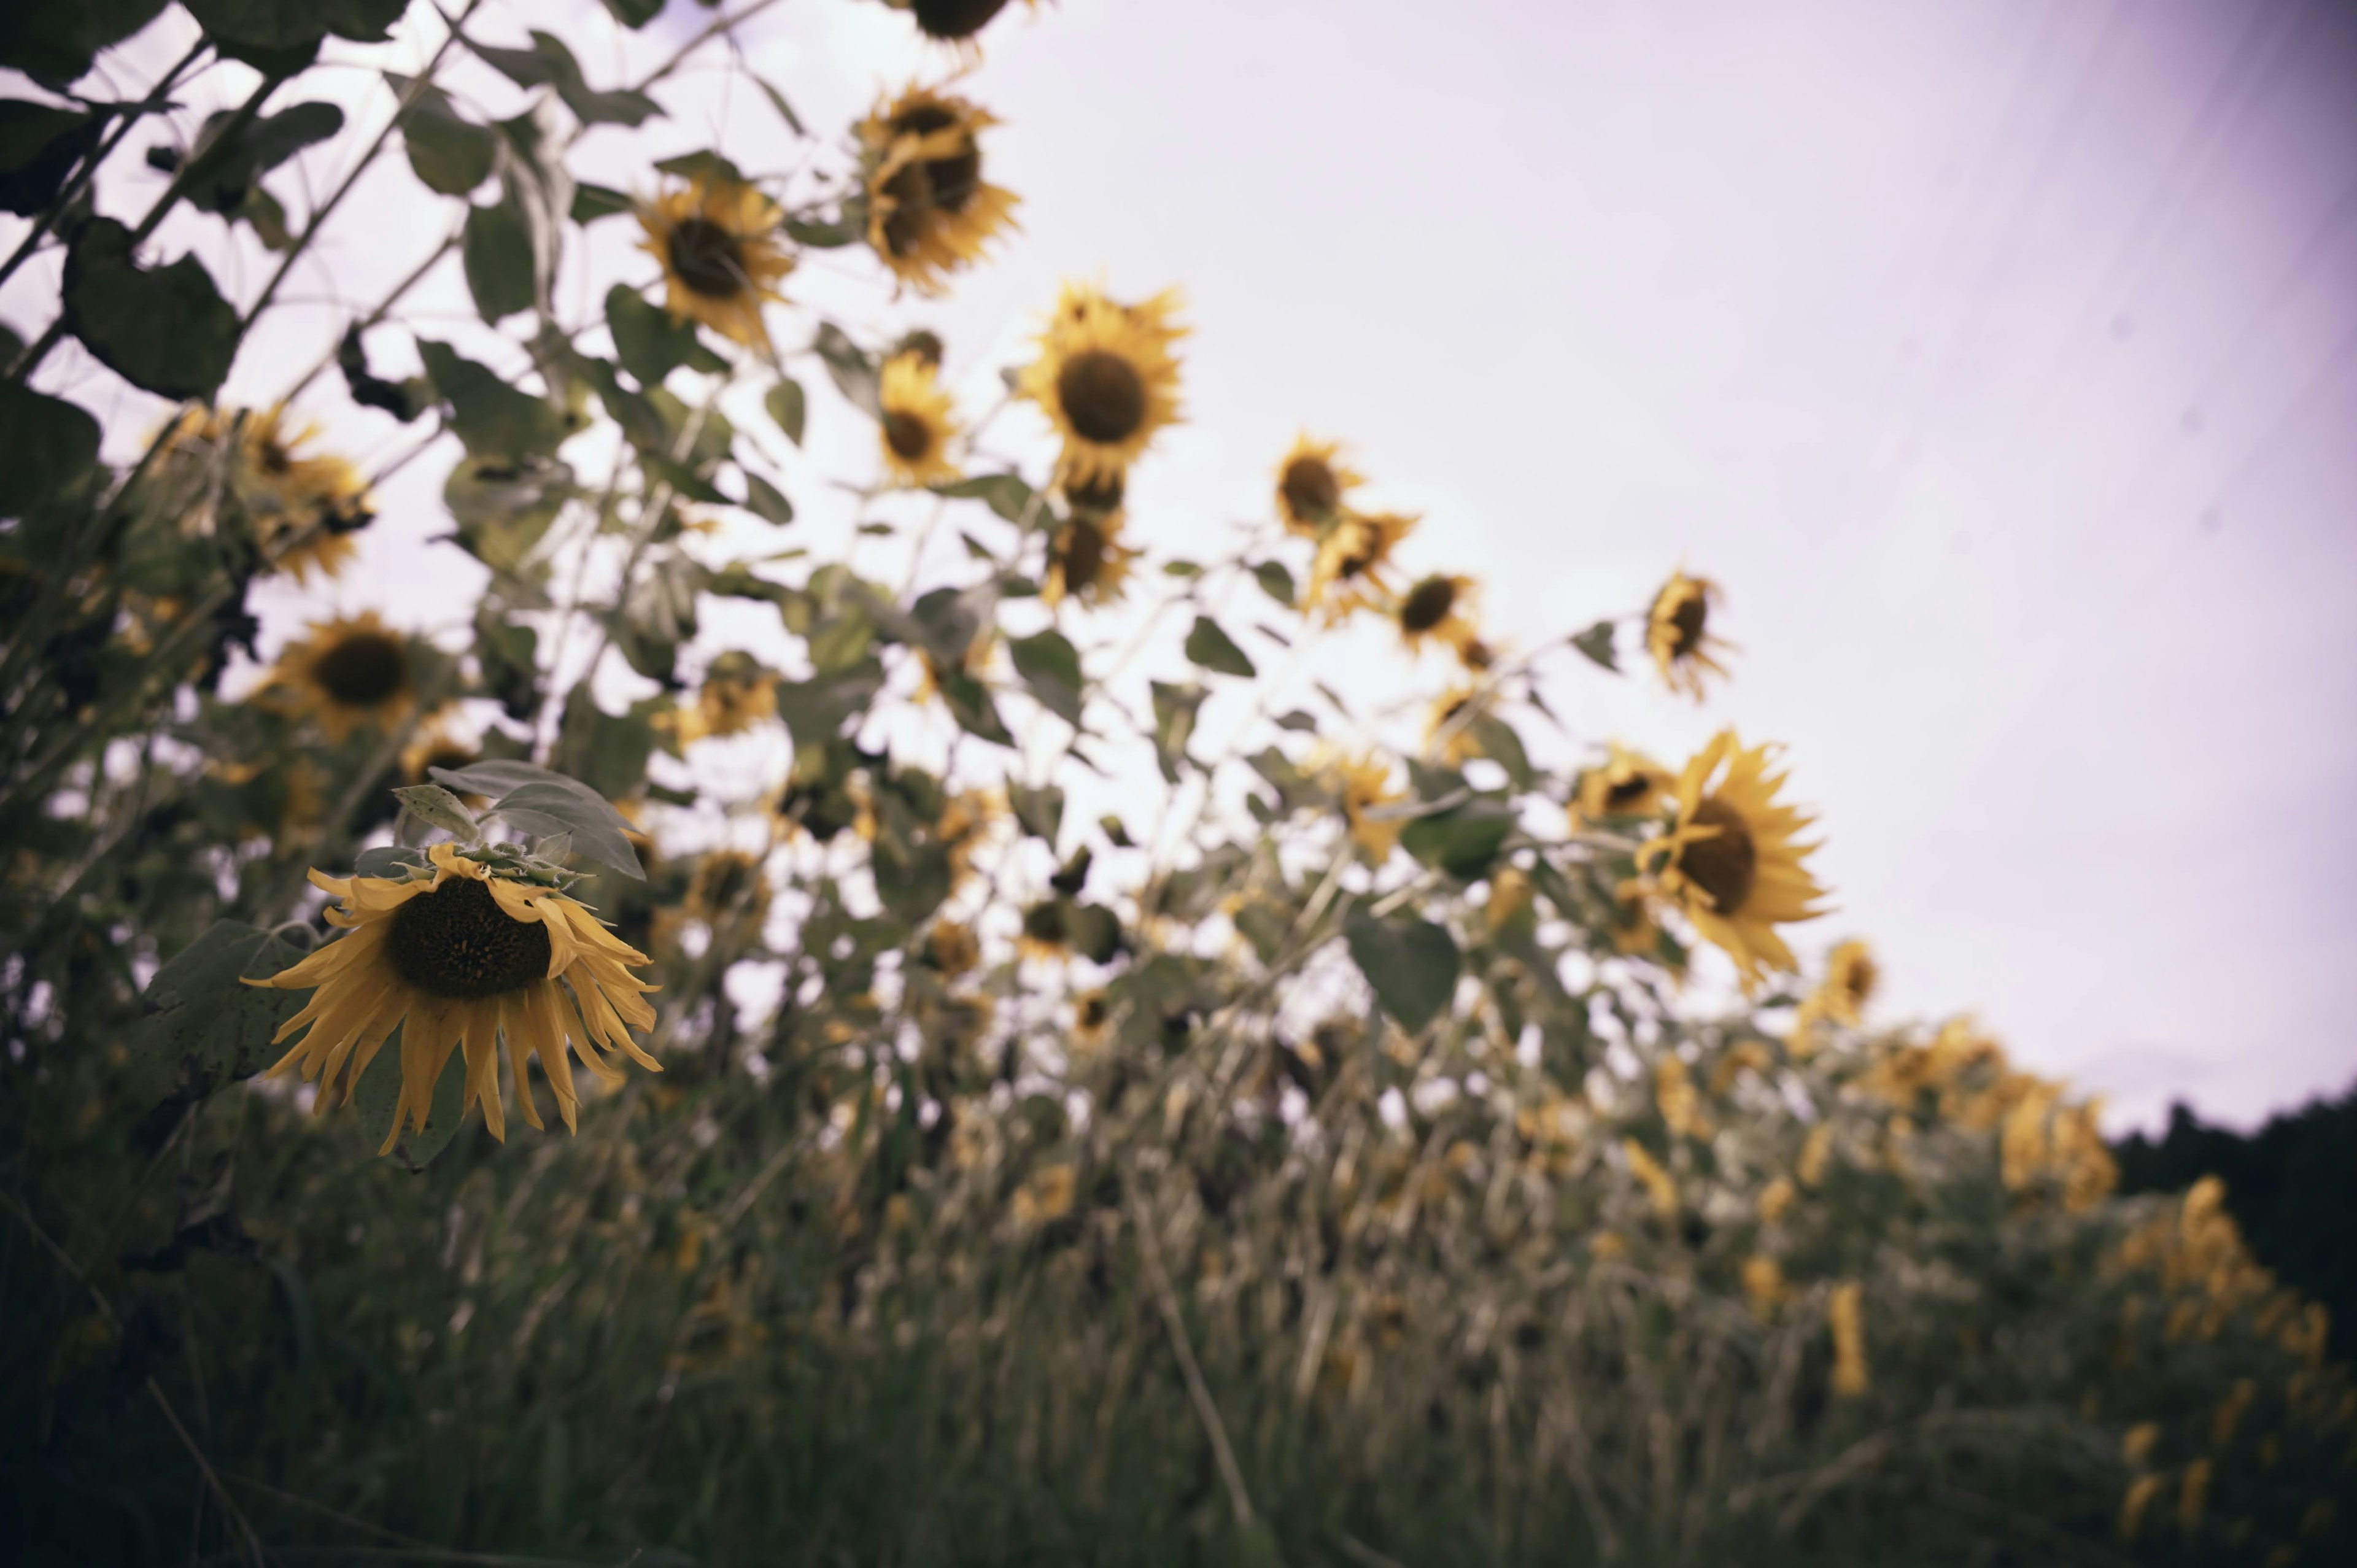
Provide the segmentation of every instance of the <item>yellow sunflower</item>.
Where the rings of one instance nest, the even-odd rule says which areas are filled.
[[[979,965],[982,956],[978,941],[970,926],[952,920],[942,919],[933,926],[927,938],[925,955],[931,966],[944,975],[952,978],[964,974]]]
[[[298,715],[314,718],[333,743],[340,744],[358,727],[392,728],[410,712],[415,702],[415,679],[409,639],[370,610],[358,616],[312,623],[306,637],[288,642],[264,681],[262,692]]]
[[[1712,655],[1731,650],[1733,647],[1707,632],[1708,608],[1720,596],[1717,585],[1706,579],[1691,577],[1675,571],[1655,596],[1648,615],[1647,647],[1668,686],[1699,700],[1704,695],[1704,673],[1725,677],[1728,671]]]
[[[645,236],[641,246],[661,262],[666,285],[666,307],[676,321],[696,320],[746,347],[767,350],[770,340],[760,315],[763,302],[781,299],[774,286],[793,269],[794,262],[776,236],[783,216],[776,204],[752,186],[715,175],[699,175],[683,189],[668,192],[638,212]]]
[[[741,850],[724,848],[706,852],[698,859],[689,887],[685,909],[692,916],[712,926],[741,918],[745,924],[758,929],[767,912],[770,894],[761,857]]]
[[[1040,598],[1052,608],[1069,596],[1086,605],[1101,606],[1119,599],[1136,551],[1120,542],[1118,516],[1109,519],[1077,514],[1060,528],[1049,546]]]
[[[1688,762],[1676,785],[1677,815],[1672,831],[1648,843],[1639,854],[1640,865],[1651,868],[1661,894],[1678,908],[1702,936],[1729,953],[1749,989],[1760,981],[1763,965],[1789,972],[1796,965],[1776,926],[1818,917],[1824,892],[1803,863],[1815,845],[1797,843],[1794,836],[1813,820],[1808,814],[1775,800],[1784,775],[1770,773],[1771,747],[1744,749],[1732,730],[1722,731]]]
[[[1352,514],[1329,531],[1318,545],[1303,600],[1306,607],[1323,607],[1329,623],[1394,595],[1385,571],[1399,545],[1415,527],[1420,519],[1407,514]]]
[[[315,571],[332,577],[357,553],[349,535],[374,521],[373,500],[354,466],[339,456],[302,451],[320,434],[317,424],[291,424],[283,404],[265,409],[235,410],[190,405],[171,424],[156,460],[166,472],[199,487],[198,499],[180,515],[179,527],[187,533],[210,532],[217,524],[217,501],[226,497],[241,508],[268,569],[289,571],[301,584]]]
[[[1156,432],[1178,420],[1178,365],[1170,348],[1187,330],[1171,321],[1181,302],[1177,290],[1167,290],[1135,305],[1121,305],[1092,287],[1067,284],[1053,315],[1038,336],[1039,355],[1020,374],[1016,391],[1040,406],[1064,443],[1058,471],[1065,485],[1087,485],[1125,469],[1145,452]]]
[[[1420,653],[1427,643],[1437,642],[1458,652],[1479,640],[1472,617],[1472,606],[1477,585],[1470,577],[1434,574],[1419,578],[1400,598],[1395,615],[1404,644],[1411,653]]]
[[[998,123],[993,115],[964,100],[912,85],[888,104],[881,104],[856,128],[863,145],[869,245],[900,282],[928,295],[942,292],[947,275],[974,261],[993,236],[1014,227],[1015,195],[983,180],[979,133]]]
[[[902,486],[914,489],[958,478],[958,467],[947,457],[947,449],[959,432],[951,398],[937,383],[934,365],[914,352],[898,354],[884,364],[879,381],[879,443],[888,473]]]
[[[498,876],[447,843],[429,846],[432,874],[413,878],[330,877],[313,870],[311,882],[341,901],[324,917],[348,933],[257,986],[317,992],[307,1005],[277,1030],[274,1044],[302,1029],[303,1036],[270,1071],[320,1081],[319,1110],[350,1099],[353,1088],[394,1029],[399,1027],[402,1084],[393,1123],[380,1152],[390,1152],[404,1125],[425,1128],[436,1082],[455,1047],[465,1055],[465,1110],[479,1103],[492,1136],[504,1140],[504,1103],[498,1078],[498,1042],[504,1036],[513,1084],[527,1124],[544,1126],[524,1076],[527,1057],[538,1058],[568,1130],[576,1126],[578,1101],[566,1055],[567,1045],[601,1078],[619,1080],[621,1069],[594,1047],[601,1046],[655,1071],[661,1067],[630,1038],[630,1030],[651,1028],[655,1015],[642,995],[651,988],[630,972],[649,960],[611,935],[585,907],[553,888]]]
[[[1640,815],[1653,810],[1662,792],[1671,781],[1667,773],[1651,759],[1615,742],[1609,743],[1607,762],[1581,771],[1568,811],[1571,828],[1576,831],[1589,822],[1609,817]]]
[[[1816,993],[1819,1013],[1854,1027],[1860,1024],[1863,1009],[1878,987],[1879,969],[1866,941],[1855,939],[1839,943],[1829,956],[1826,974]]]
[[[1109,1036],[1112,1018],[1112,1005],[1106,991],[1101,988],[1079,993],[1072,998],[1073,1022],[1071,1032],[1075,1043],[1084,1048],[1092,1049],[1104,1044]]]
[[[1319,537],[1347,515],[1349,492],[1363,482],[1362,476],[1340,462],[1340,443],[1315,440],[1303,432],[1278,467],[1275,493],[1279,515],[1288,532],[1312,538]]]
[[[1378,864],[1389,857],[1397,843],[1405,821],[1382,815],[1381,810],[1407,799],[1406,791],[1392,789],[1390,766],[1382,757],[1338,757],[1329,770],[1339,790],[1350,836],[1363,853]]]

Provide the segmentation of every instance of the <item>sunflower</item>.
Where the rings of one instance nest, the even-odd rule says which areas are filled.
[[[936,922],[928,935],[924,955],[931,966],[944,975],[952,978],[964,974],[979,965],[982,957],[978,941],[970,927],[961,922],[944,919]]]
[[[727,650],[714,659],[699,686],[695,704],[667,714],[670,728],[682,745],[702,738],[737,735],[777,716],[775,676],[750,655],[739,650]]]
[[[1434,574],[1420,578],[1400,598],[1395,614],[1404,644],[1411,653],[1419,653],[1429,641],[1460,651],[1479,640],[1470,612],[1477,585],[1470,577]]]
[[[975,856],[997,832],[1008,814],[997,796],[987,790],[969,789],[948,798],[933,828],[936,838],[946,853],[952,889],[962,885],[973,872]]]
[[[1657,958],[1662,932],[1644,895],[1642,883],[1628,880],[1615,889],[1611,912],[1609,918],[1609,935],[1614,950],[1628,957]]]
[[[1388,858],[1395,847],[1404,824],[1402,821],[1381,814],[1382,809],[1406,799],[1405,792],[1390,788],[1390,767],[1381,757],[1337,759],[1329,769],[1339,790],[1350,836],[1371,859],[1379,863]]]
[[[1120,542],[1118,518],[1102,518],[1082,514],[1074,516],[1059,529],[1049,545],[1040,598],[1052,608],[1069,596],[1086,605],[1100,606],[1118,600],[1137,551]]]
[[[611,935],[585,907],[553,888],[501,877],[446,843],[429,846],[432,873],[410,878],[330,877],[313,870],[310,881],[341,901],[324,917],[349,933],[257,986],[317,992],[274,1035],[274,1045],[302,1029],[303,1036],[270,1071],[319,1080],[322,1112],[340,1081],[344,1101],[395,1027],[400,1028],[402,1084],[393,1122],[380,1151],[390,1152],[405,1124],[424,1130],[436,1084],[454,1046],[464,1049],[465,1109],[479,1103],[492,1136],[504,1140],[504,1104],[498,1079],[498,1041],[504,1035],[513,1085],[528,1125],[544,1126],[525,1078],[526,1057],[538,1058],[568,1130],[576,1123],[578,1099],[565,1052],[568,1043],[595,1074],[611,1081],[623,1076],[597,1045],[660,1071],[628,1031],[651,1027],[655,1015],[641,994],[651,988],[630,972],[649,960]]]
[[[927,38],[944,42],[967,43],[1007,5],[1009,0],[907,0],[906,8],[910,11],[920,32]]]
[[[1363,481],[1362,476],[1340,462],[1340,443],[1316,441],[1303,432],[1276,470],[1275,497],[1279,515],[1288,532],[1318,539],[1348,514],[1348,494]]]
[[[1581,770],[1567,811],[1572,830],[1577,831],[1588,822],[1610,817],[1639,816],[1652,810],[1660,795],[1671,781],[1665,771],[1649,758],[1615,742],[1609,743],[1608,757],[1603,765]]]
[[[865,150],[868,243],[899,281],[927,295],[942,293],[947,275],[978,258],[988,240],[1014,225],[1015,195],[983,180],[979,133],[997,123],[994,116],[967,101],[912,85],[888,105],[881,104],[856,128]]]
[[[360,725],[390,729],[410,712],[415,701],[415,679],[409,640],[370,610],[356,617],[311,623],[308,636],[288,642],[264,682],[263,692],[280,695],[296,714],[315,718],[332,743],[340,744]]]
[[[645,236],[641,246],[661,262],[666,285],[666,307],[676,321],[697,321],[748,347],[766,350],[770,341],[760,314],[763,302],[780,300],[774,285],[793,269],[794,261],[775,236],[783,217],[776,204],[750,185],[716,175],[699,175],[684,188],[667,193],[638,211]]]
[[[1079,993],[1072,998],[1073,1020],[1071,1033],[1075,1043],[1084,1048],[1092,1049],[1104,1044],[1109,1036],[1113,1012],[1111,1002],[1106,992],[1101,988]]]
[[[1420,519],[1407,514],[1352,514],[1333,527],[1320,542],[1303,598],[1304,606],[1323,607],[1329,623],[1394,594],[1384,572],[1399,545],[1414,529]]]
[[[1156,432],[1178,419],[1178,367],[1170,347],[1186,330],[1170,320],[1181,303],[1177,290],[1168,290],[1133,306],[1118,304],[1095,288],[1067,283],[1055,312],[1038,337],[1039,355],[1018,378],[1017,392],[1039,404],[1065,443],[1058,471],[1065,485],[1087,485],[1126,469],[1146,449]]]
[[[1855,938],[1836,945],[1828,958],[1826,973],[1818,986],[1803,1001],[1795,1033],[1805,1033],[1819,1020],[1831,1019],[1854,1028],[1860,1025],[1864,1008],[1878,986],[1880,971],[1867,943]]]
[[[934,366],[915,353],[904,352],[887,360],[880,376],[878,439],[888,472],[902,487],[914,488],[956,480],[959,467],[947,457],[947,449],[958,432],[951,397],[938,386]]]
[[[740,850],[725,848],[709,851],[698,859],[687,893],[687,913],[711,926],[739,918],[748,925],[758,928],[768,911],[770,889],[759,856]]]
[[[357,553],[349,536],[374,520],[373,500],[355,467],[341,456],[302,452],[320,433],[315,423],[290,425],[283,404],[265,409],[229,410],[193,405],[184,410],[167,431],[157,461],[166,472],[202,486],[203,496],[178,519],[183,532],[208,533],[216,526],[216,498],[226,493],[242,510],[268,569],[288,571],[302,584],[313,570],[333,577]]]
[[[1652,841],[1639,853],[1640,864],[1652,870],[1660,894],[1677,906],[1701,935],[1729,953],[1749,988],[1760,981],[1763,965],[1791,972],[1796,965],[1776,927],[1818,917],[1824,891],[1803,863],[1815,845],[1797,843],[1794,836],[1812,820],[1808,814],[1775,801],[1784,776],[1769,772],[1772,749],[1765,746],[1744,750],[1732,729],[1721,732],[1688,762],[1676,785],[1677,813],[1672,831]]]
[[[1059,476],[1058,489],[1072,513],[1090,518],[1108,531],[1118,528],[1125,495],[1125,471],[1117,468],[1092,475],[1084,481],[1066,473]]]
[[[1704,673],[1725,677],[1727,672],[1712,654],[1730,650],[1733,646],[1707,634],[1709,606],[1720,596],[1717,585],[1706,579],[1690,577],[1676,571],[1655,596],[1648,615],[1647,647],[1668,686],[1699,700],[1704,694]]]

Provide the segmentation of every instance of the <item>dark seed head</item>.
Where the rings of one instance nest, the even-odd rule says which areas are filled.
[[[1458,591],[1457,584],[1449,577],[1436,575],[1423,578],[1410,590],[1400,609],[1400,622],[1404,630],[1415,634],[1428,633],[1445,621],[1455,606]]]
[[[689,217],[673,228],[666,248],[671,271],[682,285],[699,296],[719,299],[731,298],[744,291],[748,282],[739,240],[723,226],[703,217]]]
[[[1725,918],[1738,914],[1753,888],[1757,867],[1757,845],[1739,812],[1713,797],[1701,801],[1693,814],[1693,825],[1720,830],[1710,836],[1682,845],[1677,857],[1678,869],[1712,898],[1715,912]]]
[[[1070,938],[1064,905],[1060,899],[1050,899],[1032,906],[1024,911],[1022,928],[1024,935],[1036,942],[1049,946],[1062,946]]]
[[[1622,811],[1630,809],[1644,799],[1652,787],[1652,781],[1641,772],[1608,782],[1604,793],[1604,802],[1608,811]]]
[[[1068,482],[1064,488],[1066,499],[1076,511],[1103,515],[1109,514],[1122,506],[1125,491],[1125,476],[1117,470],[1110,473],[1101,472],[1087,481],[1079,483]]]
[[[973,37],[1007,5],[1007,0],[912,0],[910,9],[920,30],[928,37],[954,42]]]
[[[400,639],[383,632],[365,631],[346,634],[318,654],[312,665],[312,677],[320,689],[338,704],[349,707],[370,707],[393,697],[405,688],[408,679],[405,650]]]
[[[1061,367],[1057,382],[1058,399],[1070,424],[1084,440],[1109,445],[1125,441],[1143,424],[1146,411],[1146,388],[1138,371],[1125,358],[1103,349],[1091,349],[1072,357]]]
[[[451,877],[437,889],[409,899],[393,912],[388,950],[393,968],[404,981],[429,995],[450,1000],[478,1000],[518,991],[547,977],[553,949],[544,926],[515,920],[499,907],[486,883],[473,878]]]
[[[932,432],[926,422],[915,414],[900,410],[890,410],[883,415],[883,432],[887,445],[895,455],[906,461],[914,462],[925,456],[933,445]]]
[[[1102,578],[1105,559],[1106,539],[1103,530],[1094,523],[1083,518],[1074,520],[1066,530],[1061,544],[1060,558],[1065,589],[1076,592],[1093,585]]]
[[[1675,634],[1671,650],[1672,657],[1684,657],[1698,647],[1704,636],[1707,613],[1707,596],[1697,590],[1690,590],[1675,607],[1670,618]]]
[[[1320,457],[1305,456],[1295,458],[1286,467],[1279,484],[1285,503],[1294,515],[1314,521],[1330,515],[1340,500],[1340,482],[1329,464]]]

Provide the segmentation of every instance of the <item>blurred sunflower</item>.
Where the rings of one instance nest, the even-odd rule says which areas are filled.
[[[1069,596],[1091,607],[1107,604],[1119,598],[1136,551],[1120,542],[1118,521],[1077,514],[1059,529],[1049,546],[1040,598],[1052,608]]]
[[[1655,596],[1648,615],[1647,647],[1666,684],[1698,700],[1704,695],[1704,673],[1725,677],[1728,671],[1712,655],[1730,650],[1732,646],[1707,634],[1708,608],[1720,594],[1715,583],[1690,576],[1676,571]]]
[[[1329,622],[1339,620],[1392,593],[1385,573],[1394,553],[1421,520],[1409,514],[1352,514],[1326,532],[1318,546],[1303,599],[1305,606],[1323,608]]]
[[[1101,988],[1076,994],[1072,1000],[1073,1016],[1072,1034],[1075,1043],[1085,1048],[1092,1049],[1103,1045],[1108,1038],[1112,1015],[1112,1005],[1106,991]]]
[[[1017,946],[1021,956],[1042,961],[1059,961],[1070,956],[1073,949],[1068,901],[1060,897],[1050,897],[1023,909]]]
[[[492,1136],[504,1140],[504,1106],[498,1078],[498,1042],[504,1036],[514,1087],[528,1125],[544,1126],[525,1079],[526,1058],[538,1058],[568,1130],[576,1126],[578,1101],[566,1055],[567,1043],[596,1075],[612,1081],[622,1072],[594,1047],[600,1045],[655,1071],[661,1067],[630,1038],[630,1029],[652,1027],[655,1015],[641,994],[652,988],[630,972],[650,961],[612,936],[585,907],[553,888],[500,877],[446,843],[428,847],[433,874],[416,878],[330,877],[314,870],[310,881],[341,901],[324,917],[347,933],[273,978],[246,983],[317,993],[278,1029],[274,1044],[302,1029],[303,1036],[270,1071],[320,1081],[319,1111],[344,1101],[396,1026],[400,1029],[402,1084],[393,1122],[380,1151],[389,1153],[405,1125],[425,1128],[437,1081],[454,1047],[464,1050],[466,1110],[479,1103]]]
[[[1341,757],[1331,762],[1329,770],[1340,793],[1350,836],[1363,853],[1378,863],[1388,858],[1397,843],[1405,822],[1378,815],[1380,809],[1407,799],[1405,791],[1392,789],[1390,765],[1380,756],[1372,755],[1356,758]]]
[[[1831,1019],[1854,1028],[1860,1025],[1864,1007],[1878,989],[1880,971],[1866,941],[1853,939],[1836,945],[1828,958],[1826,972],[1819,985],[1803,1000],[1796,1024],[1796,1034],[1806,1034],[1819,1020]]]
[[[856,129],[865,151],[868,242],[898,280],[927,295],[942,293],[948,274],[974,262],[992,237],[1015,226],[1011,215],[1018,199],[983,179],[979,132],[998,123],[991,114],[964,100],[911,85],[888,105],[880,104]]]
[[[1288,532],[1312,538],[1319,537],[1347,514],[1349,492],[1363,482],[1362,476],[1339,462],[1341,446],[1339,442],[1315,440],[1303,432],[1278,467],[1275,494],[1279,515]]]
[[[1485,754],[1472,726],[1488,714],[1491,699],[1480,686],[1459,686],[1444,693],[1429,712],[1426,726],[1425,751],[1435,752],[1450,767],[1462,767],[1467,760]]]
[[[963,43],[970,40],[1005,8],[1010,0],[905,0],[920,30],[928,38],[942,41]],[[1036,5],[1038,0],[1028,0],[1028,4]]]
[[[925,952],[928,961],[943,975],[954,978],[974,970],[982,961],[979,944],[971,928],[958,921],[944,919],[936,922],[928,935]]]
[[[780,300],[774,286],[793,269],[794,261],[776,237],[782,217],[778,206],[752,186],[714,175],[699,175],[685,188],[665,194],[638,212],[645,236],[641,246],[660,261],[666,284],[666,307],[676,321],[696,320],[746,347],[767,350],[770,340],[760,315],[763,302]]]
[[[1609,817],[1641,815],[1653,809],[1662,790],[1671,782],[1668,774],[1651,759],[1615,742],[1609,743],[1607,760],[1601,765],[1581,770],[1568,811],[1571,827],[1576,831],[1587,823]]]
[[[1818,917],[1824,891],[1803,863],[1815,845],[1798,843],[1794,836],[1812,821],[1806,813],[1776,802],[1782,774],[1770,774],[1771,747],[1743,748],[1732,729],[1721,732],[1688,762],[1676,785],[1677,813],[1672,831],[1648,843],[1639,853],[1640,865],[1652,869],[1657,886],[1705,937],[1734,959],[1747,989],[1760,981],[1763,965],[1791,972],[1796,965],[1776,927]]]
[[[968,789],[949,797],[933,826],[935,836],[947,854],[952,887],[960,886],[973,872],[974,858],[1008,816],[998,797],[986,789]]]
[[[284,703],[295,715],[313,717],[333,743],[341,744],[356,727],[391,728],[410,712],[415,702],[415,674],[408,639],[382,621],[373,610],[311,624],[307,637],[289,641],[264,680],[261,693]]]
[[[1427,643],[1436,642],[1458,651],[1479,639],[1470,612],[1477,585],[1471,577],[1434,574],[1417,580],[1400,599],[1395,615],[1403,643],[1411,653],[1420,653]]]
[[[738,849],[724,848],[708,851],[698,859],[688,890],[685,912],[711,926],[740,918],[746,925],[758,929],[767,913],[770,893],[761,857]]]
[[[215,496],[223,492],[240,506],[268,568],[287,571],[304,584],[313,570],[332,577],[357,553],[350,535],[374,520],[373,502],[356,468],[339,455],[302,452],[320,433],[316,423],[290,425],[284,405],[242,411],[190,405],[170,425],[156,460],[167,472],[179,471],[192,478],[227,461],[219,489],[206,482],[206,495],[179,519],[183,532],[210,532],[217,517]]]
[[[662,715],[681,745],[703,738],[737,735],[777,716],[774,674],[745,651],[731,650],[715,657],[699,686],[694,704]]]
[[[879,379],[879,441],[888,472],[902,487],[916,488],[957,479],[960,470],[947,456],[947,448],[958,432],[951,397],[938,386],[934,364],[914,353],[903,352],[886,361]]]
[[[1610,939],[1615,950],[1625,956],[1652,958],[1658,955],[1662,933],[1643,892],[1642,884],[1632,880],[1620,885],[1615,891],[1611,913],[1609,918]]]
[[[1088,485],[1125,469],[1145,452],[1155,433],[1178,419],[1178,366],[1170,347],[1186,330],[1170,320],[1181,303],[1177,290],[1168,290],[1133,306],[1114,302],[1094,287],[1065,284],[1056,310],[1038,337],[1039,356],[1020,373],[1016,391],[1041,407],[1065,445],[1057,472],[1066,485]]]

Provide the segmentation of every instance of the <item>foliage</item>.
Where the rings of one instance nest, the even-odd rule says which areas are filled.
[[[2121,1198],[2089,1107],[2008,1065],[1969,1025],[1874,1026],[1862,948],[1804,987],[1780,938],[1818,892],[1767,752],[1721,737],[1682,773],[1563,739],[1582,682],[1618,678],[1632,635],[1674,691],[1724,673],[1713,585],[1677,574],[1654,599],[1518,654],[1479,635],[1469,580],[1409,566],[1416,519],[1364,505],[1334,446],[1304,440],[1278,466],[1270,519],[1157,560],[1128,529],[1129,474],[1180,406],[1178,299],[1067,287],[1027,365],[993,366],[1062,440],[1009,451],[935,379],[950,347],[801,303],[792,269],[813,249],[929,297],[1004,231],[1015,197],[986,182],[987,112],[914,89],[830,140],[755,78],[804,155],[791,175],[748,177],[722,148],[652,156],[684,70],[748,74],[736,34],[769,0],[689,21],[660,64],[609,79],[607,51],[470,6],[188,0],[202,37],[135,102],[67,93],[159,8],[130,1],[38,15],[0,53],[44,90],[0,118],[0,179],[28,231],[0,274],[50,268],[53,321],[1,353],[0,833],[8,846],[0,1090],[0,1487],[11,1560],[807,1562],[2285,1562],[2331,1559],[2357,1403],[2317,1309],[2248,1258],[2216,1186]],[[455,1056],[413,1015],[381,1054],[286,1056],[298,989],[391,929],[362,985],[427,987],[416,920],[459,864],[490,946],[443,951],[592,1000],[521,909],[586,904],[658,990],[626,1053],[583,1042],[578,1128],[506,1133],[495,1114],[572,1091],[527,1073],[512,980],[433,980],[492,1020]],[[295,405],[317,402],[437,465],[463,590],[265,638],[248,591],[346,567],[383,481],[322,446]],[[265,408],[211,401],[278,370],[241,360],[362,171],[395,147],[447,227],[408,282],[334,326],[315,371]],[[1451,682],[1415,744],[1316,681],[1315,651],[1344,623],[1381,628]],[[1004,3],[912,0],[948,73]],[[821,482],[812,455],[827,427],[874,433],[865,478]],[[437,267],[460,279],[479,320],[428,319],[404,301]],[[118,150],[144,125],[162,188],[131,222]],[[365,114],[302,97],[358,60],[374,70]],[[608,0],[634,59],[655,52],[653,0]],[[176,102],[207,71],[247,95],[201,122]],[[209,256],[156,253],[172,215],[210,221]],[[627,214],[644,241],[623,266],[591,231]],[[54,371],[68,338],[111,398]]]

